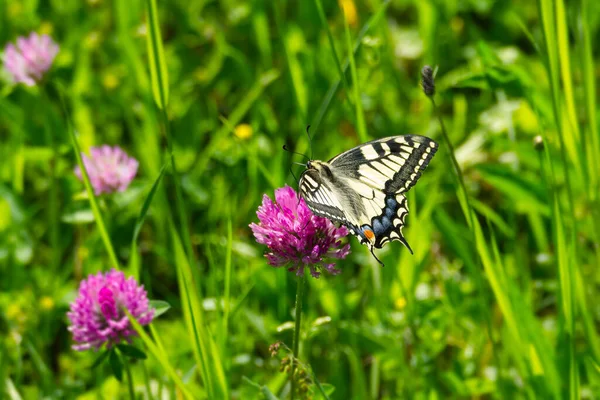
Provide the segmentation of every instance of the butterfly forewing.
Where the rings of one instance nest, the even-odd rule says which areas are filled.
[[[332,220],[344,224],[348,222],[341,205],[334,192],[329,189],[327,185],[323,183],[318,171],[314,170],[306,170],[301,176],[299,189],[301,197],[304,199],[308,206],[315,214]]]
[[[386,193],[406,192],[414,185],[437,150],[437,143],[426,137],[414,135],[403,135],[374,140],[351,149],[331,159],[328,163],[343,170],[354,178],[359,179]]]

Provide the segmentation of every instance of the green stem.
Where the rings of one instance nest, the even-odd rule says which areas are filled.
[[[432,95],[428,96],[431,101],[435,114],[440,124],[442,133],[445,143],[448,148],[454,169],[459,182],[459,187],[465,202],[466,210],[464,210],[466,214],[465,216],[469,225],[473,244],[475,246],[477,242],[475,234],[475,229],[473,219],[473,210],[470,203],[462,171],[456,159],[454,148],[445,128],[442,117],[439,111]],[[484,305],[489,303],[484,288],[484,283],[482,274],[479,268],[475,268],[473,274],[477,283],[479,294]],[[484,313],[486,321],[488,337],[492,345],[494,359],[498,365],[500,365],[497,356],[496,347],[493,338],[493,334],[491,317],[487,309]],[[479,267],[482,259],[477,257]]]
[[[303,273],[302,276],[298,276],[296,297],[295,306],[295,324],[293,342],[293,358],[291,361],[290,378],[291,386],[290,399],[293,400],[295,393],[295,386],[294,376],[296,361],[298,359],[300,336],[300,332],[302,313],[302,304],[304,289],[305,277],[305,273]]]
[[[124,361],[125,370],[126,370],[128,386],[129,396],[131,400],[135,400],[135,394],[134,390],[133,381],[130,364],[128,359],[125,357],[123,357]]]
[[[50,161],[50,176],[49,199],[49,215],[48,213],[49,223],[50,244],[52,251],[52,270],[56,270],[60,261],[59,240],[59,211],[58,188],[56,166],[59,156],[54,130],[56,124],[54,124],[55,119],[54,110],[48,94],[43,87],[40,92],[44,103],[47,103],[42,106],[49,110],[50,116],[50,121],[45,126],[46,139],[49,146],[52,150],[52,157]]]
[[[175,183],[177,209],[181,227],[181,234],[190,265],[196,265],[193,261],[193,250],[191,242],[191,235],[188,222],[187,214],[183,197],[180,180],[180,175],[176,167],[175,157],[174,156],[170,126],[167,113],[164,107],[161,114],[164,126],[167,146],[171,161]]]
[[[145,363],[143,361],[142,363],[142,369],[144,376],[144,381],[146,393],[148,399],[151,400],[153,399],[152,393],[150,385],[150,380],[147,368]],[[159,390],[159,397],[161,392]]]
[[[345,12],[341,12],[344,16],[344,22],[346,41],[352,79],[352,88],[353,88],[357,128],[360,140],[364,143],[368,141],[368,137],[364,114],[362,107],[358,77],[356,65],[352,48],[352,41],[348,23]]]
[[[56,89],[59,96],[67,124],[68,130],[71,138],[73,150],[75,154],[77,162],[81,170],[81,173],[86,191],[88,195],[90,206],[92,210],[97,227],[113,267],[120,270],[121,268],[105,224],[95,194],[94,189],[91,184],[90,179],[82,159],[81,150],[72,125],[71,121],[65,101],[64,96],[65,89],[61,86],[57,86]]]

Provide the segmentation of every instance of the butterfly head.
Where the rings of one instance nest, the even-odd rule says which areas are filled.
[[[306,163],[307,170],[313,170],[318,172],[321,177],[326,178],[332,181],[334,177],[329,164],[325,162],[317,160],[311,160]]]

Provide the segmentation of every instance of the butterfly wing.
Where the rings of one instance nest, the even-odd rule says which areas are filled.
[[[337,169],[342,170],[345,175],[361,181],[387,193],[405,193],[415,184],[437,150],[438,146],[436,142],[424,136],[412,135],[402,135],[373,140],[342,153],[327,162]]]
[[[414,135],[405,135],[384,138],[375,140],[356,147],[337,156],[329,161],[332,167],[342,175],[350,178],[355,190],[361,194],[361,198],[369,217],[370,221],[360,225],[359,236],[364,236],[365,232],[370,231],[375,235],[369,242],[374,248],[380,248],[388,242],[396,240],[401,242],[413,253],[402,232],[408,210],[405,193],[414,186],[424,170],[437,150],[438,146],[436,142],[426,137]],[[365,186],[371,188],[373,194],[372,198],[365,196]]]
[[[415,184],[437,150],[437,143],[426,137],[414,135],[405,135],[374,140],[349,150],[331,159],[328,163],[330,174],[325,174],[313,169],[306,170],[300,181],[300,193],[311,210],[315,213],[346,225],[363,243],[368,245],[370,249],[383,247],[387,242],[396,240],[401,242],[413,253],[402,232],[408,210],[405,194]]]
[[[350,222],[344,211],[344,207],[338,198],[335,188],[326,181],[321,178],[319,171],[312,169],[307,169],[301,176],[299,182],[299,189],[300,195],[304,200],[313,213],[317,215],[345,225]]]

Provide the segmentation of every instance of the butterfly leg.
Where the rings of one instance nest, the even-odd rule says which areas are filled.
[[[383,267],[385,266],[383,262],[380,260],[378,258],[375,254],[374,251],[374,246],[371,245],[370,247],[369,245],[370,251],[372,255],[381,266]]]
[[[382,265],[383,268],[384,264],[381,260],[380,261],[377,257],[374,252],[375,235],[372,229],[369,225],[364,225],[361,227],[361,231],[362,235],[360,235],[362,238],[361,242],[362,244],[366,244],[369,248],[371,253],[378,263]]]

